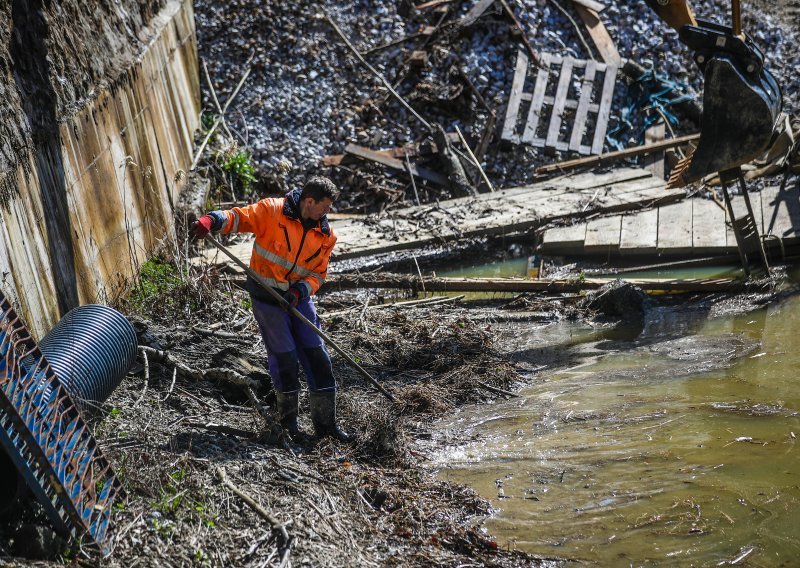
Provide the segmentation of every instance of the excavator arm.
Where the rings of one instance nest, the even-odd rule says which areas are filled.
[[[732,25],[728,27],[696,19],[687,0],[646,0],[649,6],[670,26],[678,31],[681,41],[693,50],[695,62],[704,74],[703,112],[701,119],[701,135],[696,149],[693,154],[677,166],[670,177],[669,186],[679,187],[701,179],[708,174],[732,170],[760,156],[769,147],[782,106],[781,91],[773,76],[764,68],[764,55],[755,43],[742,31],[740,1],[732,0]]]

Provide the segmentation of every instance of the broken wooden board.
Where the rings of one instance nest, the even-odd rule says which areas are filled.
[[[346,152],[363,159],[370,160],[399,171],[408,172],[415,176],[438,184],[444,186],[448,184],[447,177],[439,173],[411,164],[409,168],[405,162],[391,157],[381,152],[372,150],[353,144],[348,144],[345,149]]]
[[[622,59],[613,40],[598,15],[597,11],[587,6],[582,2],[574,2],[574,7],[583,22],[601,57],[605,63],[616,67],[620,67],[622,63]]]
[[[514,143],[523,143],[551,150],[568,151],[585,155],[602,153],[618,67],[597,62],[576,59],[545,53],[540,54],[540,66],[536,69],[535,80],[528,76],[530,68],[528,57],[523,51],[519,51],[501,138]],[[526,89],[530,78],[534,83],[532,92]],[[576,93],[575,82],[582,84]]]
[[[645,155],[643,162],[643,167],[653,172],[654,176],[664,179],[665,175],[665,166],[664,161],[666,153],[662,150]],[[664,121],[660,121],[649,127],[645,132],[645,144],[648,145],[664,141],[666,131],[666,127]]]
[[[374,216],[368,219],[338,221],[332,224],[338,238],[333,259],[339,260],[420,247],[465,238],[530,231],[556,220],[582,216],[598,212],[618,212],[667,203],[685,197],[683,190],[666,190],[664,181],[653,177],[648,171],[633,168],[626,168],[605,174],[585,174],[565,176],[526,186],[501,190],[494,193],[446,200],[433,205],[416,206],[395,210],[381,217]],[[249,262],[252,246],[252,239],[230,247],[233,254],[245,262]],[[225,259],[214,249],[208,249],[195,263],[224,263]]]
[[[651,256],[655,253],[666,256],[737,255],[737,244],[725,210],[713,200],[694,198],[675,204],[664,205],[651,210],[636,212],[623,216],[619,232],[617,254],[633,256],[640,255]],[[800,196],[796,187],[782,192],[779,187],[769,187],[760,192],[749,193],[758,227],[764,237],[764,246],[775,253],[800,244]],[[568,255],[595,254],[615,251],[598,247],[598,243],[613,243],[617,238],[616,220],[613,216],[606,226],[607,235],[598,235],[601,219],[593,221],[593,230],[586,222],[567,227],[550,228],[542,232],[540,238],[540,252],[551,255]],[[737,215],[743,214],[746,210],[741,196],[732,196],[732,204]]]

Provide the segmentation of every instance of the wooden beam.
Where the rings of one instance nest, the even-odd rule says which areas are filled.
[[[376,153],[390,158],[403,159],[407,156],[410,158],[422,155],[432,155],[438,153],[438,149],[435,143],[430,143],[429,149],[424,152],[420,152],[420,144],[414,143],[410,143],[403,146],[381,150],[372,150]],[[323,157],[321,161],[322,165],[327,166],[333,166],[340,165],[346,157],[346,154],[336,154]],[[452,142],[458,142],[459,140],[457,133],[447,133],[448,139]]]
[[[519,278],[492,279],[488,278],[423,278],[407,275],[340,275],[326,281],[323,291],[370,288],[424,290],[428,292],[510,292],[514,293],[529,292],[573,292],[583,290],[597,289],[617,279],[615,278],[580,278],[549,280],[538,280]],[[672,291],[713,293],[739,291],[752,288],[742,280],[728,279],[657,279],[637,278],[623,280],[646,291]]]
[[[656,143],[643,145],[618,151],[561,162],[542,166],[536,169],[536,174],[546,174],[556,172],[563,172],[580,167],[587,166],[594,166],[607,163],[626,158],[660,151],[692,142],[697,140],[701,137],[699,133],[669,139]]]
[[[586,7],[580,3],[575,2],[574,7],[580,17],[583,21],[593,41],[605,63],[617,67],[621,66],[622,60],[613,40],[598,15],[596,11]]]

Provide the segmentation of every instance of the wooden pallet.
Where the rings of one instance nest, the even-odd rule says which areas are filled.
[[[553,150],[574,152],[583,155],[598,154],[602,152],[618,67],[594,61],[581,60],[544,53],[540,54],[541,67],[529,76],[529,60],[526,53],[519,50],[513,82],[501,138],[514,143],[522,143]],[[527,87],[529,82],[534,82],[532,93]],[[575,93],[577,81],[580,81],[580,91]],[[557,77],[557,81],[550,80]]]

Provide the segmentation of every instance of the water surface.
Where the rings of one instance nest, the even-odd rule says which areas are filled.
[[[467,409],[442,426],[441,434],[469,442],[451,446],[435,458],[442,478],[473,486],[498,509],[486,526],[503,544],[545,556],[584,560],[596,565],[711,565],[739,559],[740,566],[794,566],[800,564],[800,456],[795,435],[800,435],[800,387],[796,371],[800,365],[800,299],[793,298],[757,312],[733,317],[710,318],[705,310],[652,309],[644,330],[633,342],[611,342],[600,330],[568,323],[521,326],[508,335],[509,348],[530,367],[545,359],[550,346],[571,342],[575,366],[559,373],[540,372],[521,398]]]

